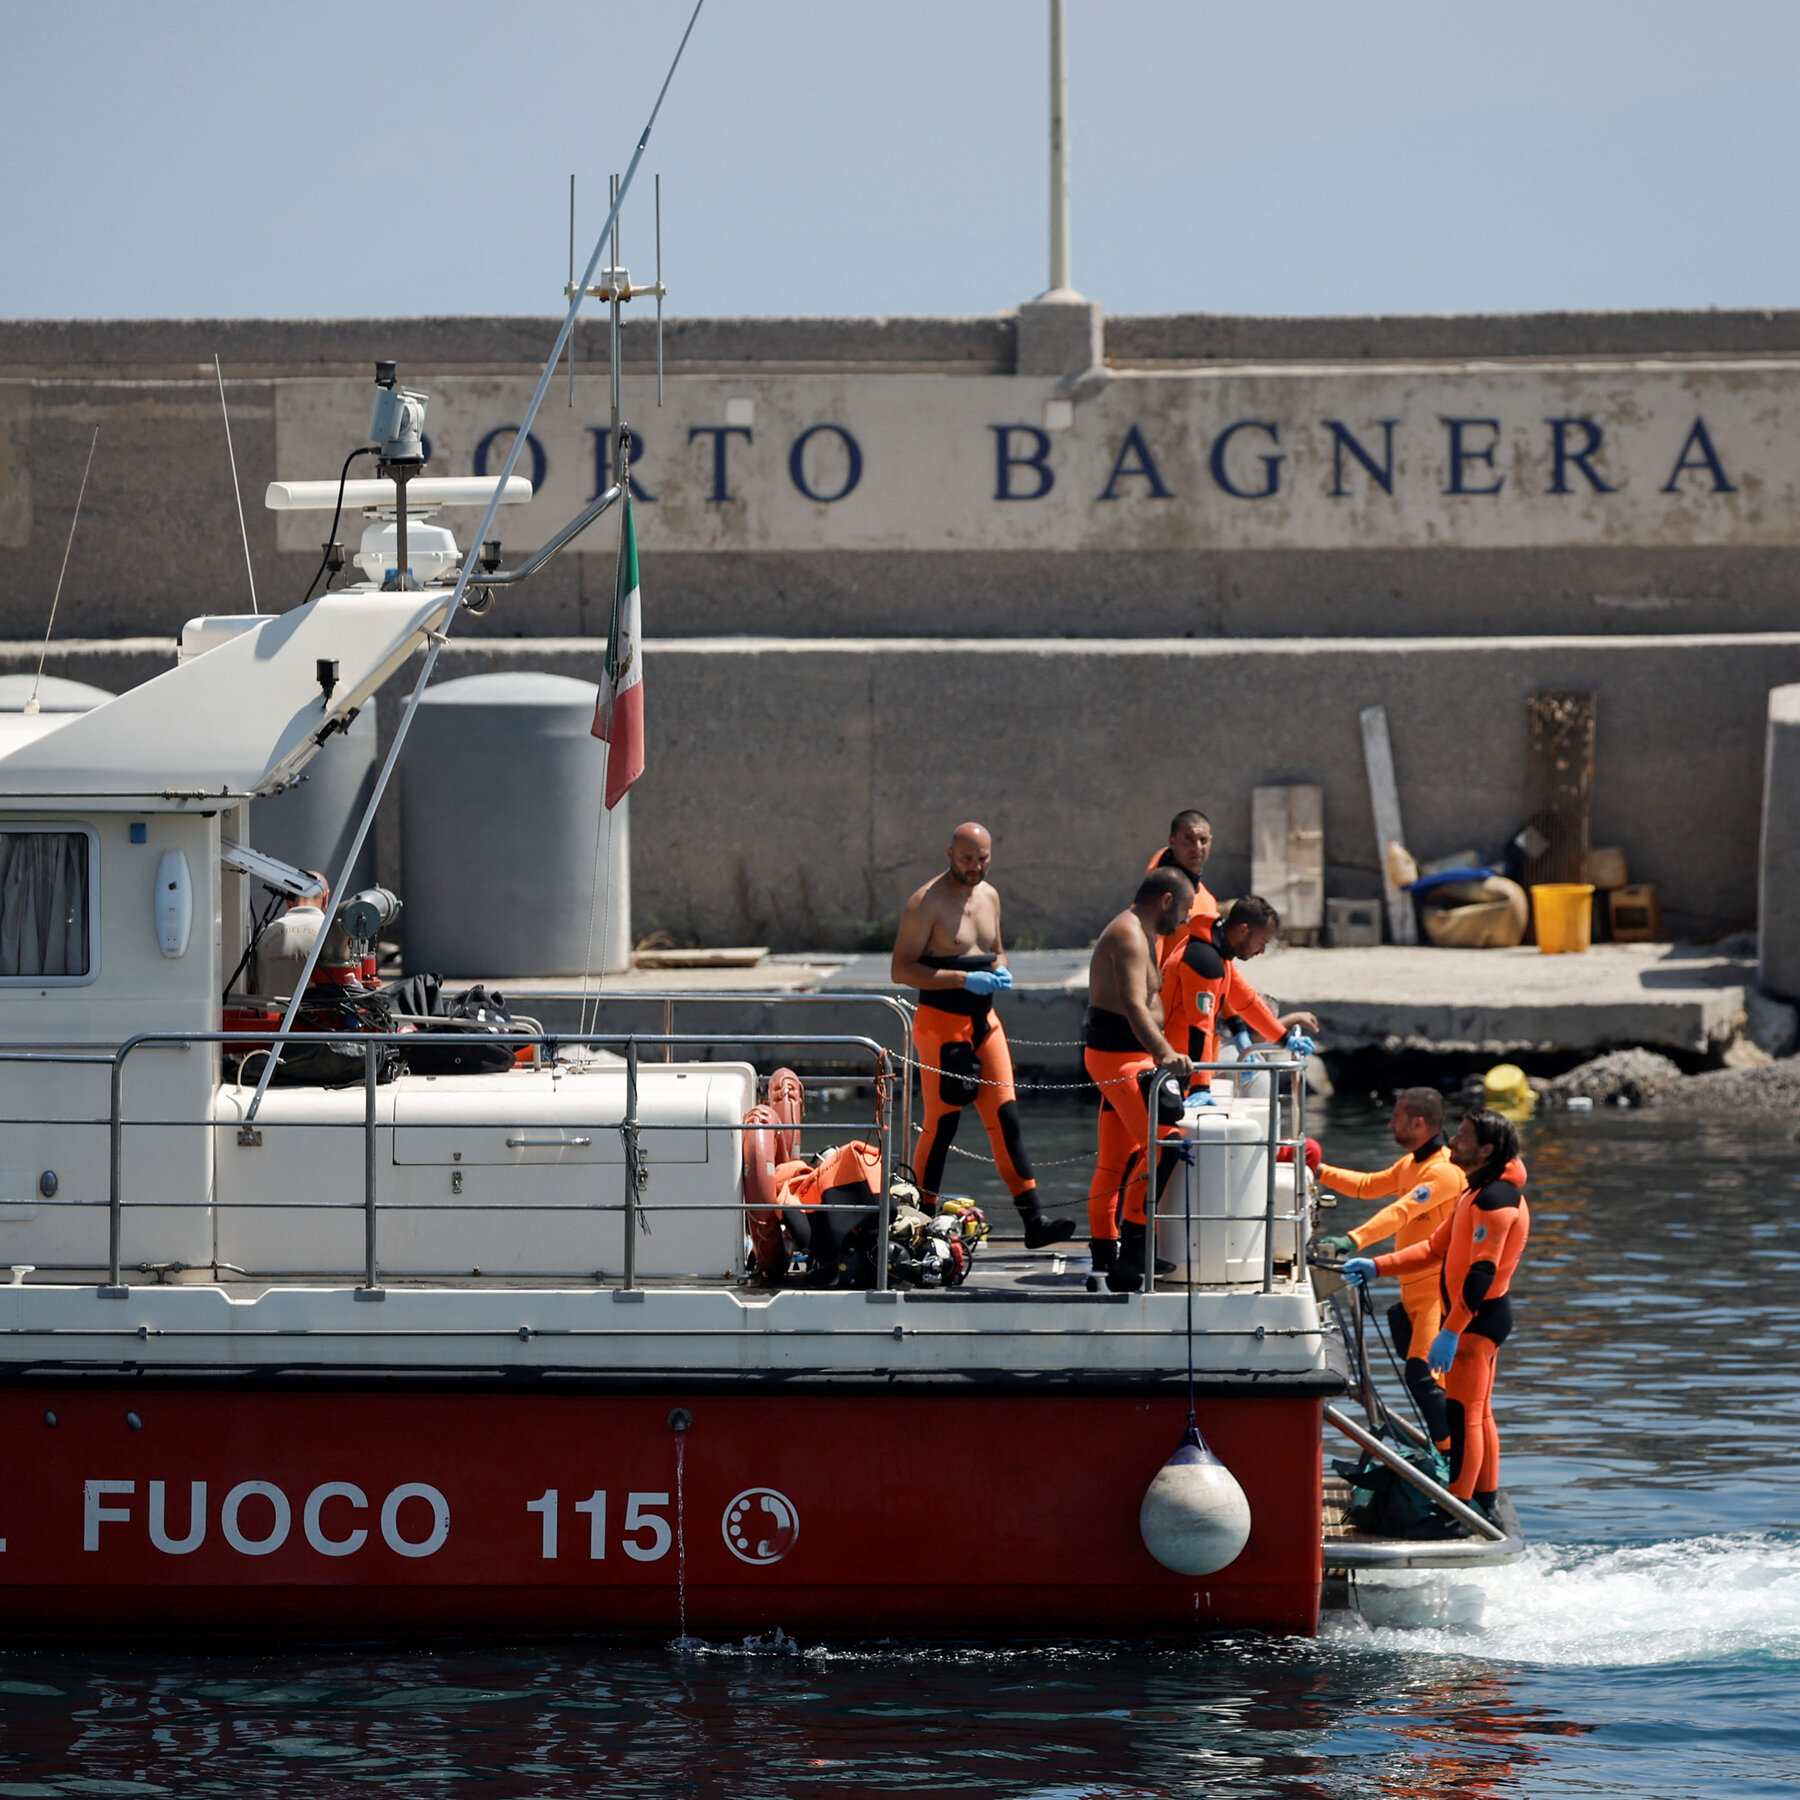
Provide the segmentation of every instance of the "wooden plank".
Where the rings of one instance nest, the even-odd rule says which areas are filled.
[[[1268,900],[1281,915],[1283,942],[1314,943],[1323,924],[1324,894],[1322,788],[1314,785],[1254,788],[1252,799],[1252,891]]]
[[[1411,896],[1393,884],[1388,867],[1389,844],[1405,844],[1386,708],[1377,704],[1359,711],[1367,776],[1370,787],[1378,869],[1381,875],[1391,937],[1396,944],[1414,945],[1418,942],[1417,920]]]
[[[1323,787],[1316,785],[1296,785],[1288,790],[1288,905],[1283,920],[1293,931],[1316,935],[1323,927],[1325,893],[1323,811]]]
[[[1286,919],[1289,873],[1287,857],[1289,816],[1288,791],[1285,787],[1257,787],[1252,794],[1251,847],[1251,892],[1269,901]]]
[[[1584,881],[1589,842],[1594,775],[1597,709],[1594,691],[1537,691],[1527,698],[1529,725],[1525,803],[1526,829],[1523,878],[1527,886],[1538,883],[1572,883]]]
[[[763,961],[770,954],[767,946],[696,948],[641,948],[633,956],[634,967],[644,969],[691,969],[752,967]]]

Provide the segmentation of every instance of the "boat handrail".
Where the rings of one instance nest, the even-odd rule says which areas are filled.
[[[618,1203],[595,1203],[589,1211],[625,1214],[626,1289],[636,1287],[634,1229],[645,1174],[639,1142],[644,1132],[726,1133],[739,1138],[751,1127],[742,1121],[646,1121],[636,1116],[633,1074],[639,1047],[660,1045],[669,1056],[678,1048],[765,1047],[857,1050],[871,1057],[870,1074],[856,1079],[876,1087],[876,1123],[885,1172],[894,1168],[889,1085],[906,1072],[893,1070],[891,1049],[870,1038],[852,1034],[553,1032],[517,1029],[484,1032],[483,1042],[540,1050],[574,1046],[623,1048],[627,1064],[627,1107],[622,1118],[558,1120],[559,1130],[628,1133],[624,1198]],[[124,1194],[123,1137],[126,1128],[185,1128],[215,1130],[228,1123],[213,1112],[202,1118],[132,1118],[125,1113],[123,1075],[127,1059],[139,1049],[185,1049],[197,1044],[237,1045],[267,1051],[270,1040],[267,1028],[234,1031],[141,1033],[110,1050],[33,1052],[0,1048],[0,1063],[76,1063],[110,1069],[107,1118],[4,1118],[0,1123],[106,1127],[109,1134],[108,1279],[98,1292],[107,1297],[124,1297],[122,1246]],[[1276,1209],[1273,1153],[1287,1148],[1298,1170],[1304,1169],[1304,1083],[1293,1081],[1298,1137],[1279,1136],[1279,1083],[1269,1111],[1270,1172],[1265,1202],[1263,1292],[1274,1291],[1274,1235],[1277,1226],[1297,1226],[1301,1267],[1311,1227],[1311,1209],[1303,1178],[1298,1180],[1294,1210]],[[381,1129],[394,1132],[397,1123],[380,1124],[376,1110],[381,1058],[366,1057],[363,1087],[365,1262],[362,1293],[379,1297],[376,1275],[377,1220],[380,1210],[377,1146]],[[388,1201],[390,1211],[560,1211],[566,1202],[551,1206],[510,1200],[503,1202],[458,1202],[452,1206]],[[876,1288],[888,1288],[887,1247],[891,1226],[891,1195],[882,1181]],[[421,1038],[417,1032],[340,1034],[368,1047],[417,1048]],[[731,1201],[671,1201],[658,1208],[670,1212],[744,1211],[750,1202],[743,1196]],[[464,1129],[519,1130],[520,1119],[512,1116],[490,1120],[459,1118],[454,1123]],[[345,1120],[315,1118],[280,1122],[291,1129],[351,1130]],[[1195,1223],[1244,1223],[1241,1213],[1203,1210],[1190,1213]],[[813,1121],[794,1128],[803,1133],[843,1131],[839,1121]],[[1262,1065],[1272,1076],[1304,1068],[1297,1058]],[[1241,1064],[1196,1064],[1201,1071],[1230,1072]],[[240,1134],[260,1138],[259,1127],[240,1122]],[[190,1202],[141,1202],[147,1211]],[[1146,1276],[1146,1292],[1155,1292],[1154,1268]],[[888,1003],[892,996],[854,996]],[[1147,1222],[1155,1228],[1154,1201]]]
[[[881,1005],[894,1013],[900,1023],[907,1078],[901,1092],[901,1138],[910,1147],[912,1114],[911,1071],[914,1066],[914,1006],[900,995],[868,990],[817,990],[802,992],[764,992],[752,990],[628,990],[597,996],[572,987],[565,990],[535,988],[515,996],[524,1003],[602,1000],[614,1004],[635,1002],[662,1003],[664,1034],[673,1034],[675,1006],[688,1002],[767,1005],[832,1003]]]
[[[865,1050],[874,1058],[882,1173],[875,1275],[879,1291],[888,1287],[888,1245],[891,1223],[892,1122],[886,1102],[890,1052],[875,1040],[853,1034],[780,1035],[774,1034],[693,1034],[497,1032],[488,1041],[521,1045],[551,1041],[588,1047],[623,1046],[627,1065],[627,1111],[619,1126],[625,1146],[624,1227],[625,1289],[635,1289],[635,1258],[638,1197],[645,1180],[638,1138],[642,1127],[636,1117],[637,1064],[639,1043],[704,1046],[824,1047]],[[268,1032],[140,1033],[119,1045],[112,1062],[108,1127],[110,1143],[108,1280],[98,1291],[101,1298],[126,1298],[130,1292],[121,1279],[123,1183],[123,1074],[126,1060],[136,1049],[174,1042],[269,1044]],[[376,1277],[377,1170],[379,1059],[365,1054],[365,1286],[356,1290],[359,1299],[383,1296]],[[418,1032],[359,1032],[339,1034],[364,1046],[418,1047]]]
[[[1425,1495],[1457,1521],[1488,1541],[1504,1542],[1508,1534],[1479,1511],[1461,1499],[1334,1405],[1328,1402],[1323,1409],[1325,1419],[1358,1446],[1381,1462],[1404,1481]]]
[[[1263,1293],[1274,1291],[1274,1243],[1276,1223],[1299,1223],[1297,1263],[1304,1266],[1311,1239],[1311,1207],[1306,1196],[1305,1059],[1291,1054],[1259,1056],[1257,1069],[1268,1072],[1270,1086],[1266,1146],[1266,1188],[1263,1239]],[[1146,1156],[1146,1221],[1145,1292],[1155,1292],[1155,1257],[1154,1249],[1158,1203],[1157,1181]],[[1279,1151],[1288,1149],[1295,1169],[1295,1212],[1283,1215],[1276,1212]],[[1152,1078],[1146,1093],[1147,1118],[1157,1120],[1161,1091],[1177,1081],[1172,1073],[1160,1071]],[[1280,1135],[1281,1089],[1280,1074],[1291,1073],[1290,1091],[1295,1133],[1287,1138]],[[1193,1072],[1235,1074],[1244,1068],[1243,1060],[1231,1062],[1192,1062]],[[1192,1218],[1204,1221],[1207,1215],[1193,1213]]]

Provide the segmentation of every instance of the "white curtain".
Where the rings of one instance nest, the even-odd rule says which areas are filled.
[[[89,971],[89,846],[86,833],[62,831],[0,832],[0,977],[85,976]]]

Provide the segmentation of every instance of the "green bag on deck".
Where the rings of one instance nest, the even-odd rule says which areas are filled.
[[[1346,1520],[1356,1529],[1380,1536],[1404,1537],[1440,1512],[1434,1502],[1367,1451],[1356,1463],[1334,1459],[1332,1469],[1350,1485],[1352,1492]],[[1434,1449],[1420,1449],[1385,1426],[1376,1434],[1415,1468],[1442,1486],[1449,1486],[1448,1461]]]

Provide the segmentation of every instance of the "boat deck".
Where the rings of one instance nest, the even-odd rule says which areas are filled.
[[[1349,1525],[1346,1518],[1351,1492],[1348,1482],[1329,1472],[1323,1479],[1323,1561],[1328,1570],[1430,1569],[1487,1566],[1512,1562],[1524,1553],[1525,1538],[1509,1493],[1502,1489],[1496,1499],[1496,1522],[1507,1535],[1501,1542],[1473,1538],[1412,1540],[1367,1533]]]
[[[964,1283],[953,1288],[894,1287],[910,1302],[1051,1299],[1124,1303],[1132,1296],[1088,1289],[1092,1263],[1084,1250],[1026,1252],[1009,1244],[982,1249]],[[363,1276],[353,1271],[319,1272],[280,1277],[243,1275],[222,1266],[124,1271],[132,1286],[203,1285],[220,1288],[237,1301],[285,1289],[357,1288]],[[567,1290],[587,1286],[618,1291],[623,1284],[617,1271],[599,1270],[579,1276],[571,1272],[524,1274],[472,1270],[463,1275],[383,1276],[384,1287],[394,1292]],[[638,1276],[634,1286],[647,1293],[738,1292],[749,1298],[785,1293],[814,1293],[846,1291],[810,1288],[801,1277],[775,1288],[733,1274],[710,1276]],[[29,1285],[67,1285],[77,1278],[67,1272],[41,1271],[25,1278]],[[1244,1294],[1243,1285],[1195,1283],[1195,1296]],[[1156,1294],[1182,1294],[1188,1290],[1178,1277],[1158,1276],[1155,1283]],[[1293,1292],[1292,1267],[1278,1263],[1273,1284],[1276,1292]]]

